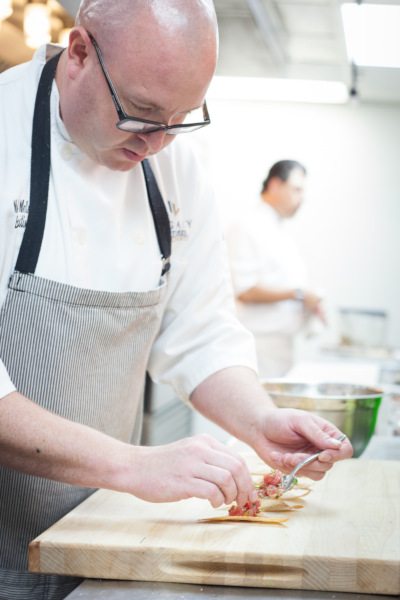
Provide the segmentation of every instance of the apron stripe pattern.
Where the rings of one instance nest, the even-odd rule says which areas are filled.
[[[144,382],[147,363],[153,342],[161,323],[167,286],[166,272],[169,268],[171,241],[168,215],[149,164],[142,166],[154,221],[163,220],[156,228],[163,264],[159,287],[147,292],[114,293],[83,289],[37,277],[34,273],[39,255],[46,216],[48,177],[43,177],[43,168],[50,169],[50,140],[43,136],[42,119],[34,119],[32,154],[38,153],[40,160],[32,160],[31,189],[29,216],[15,271],[10,280],[7,295],[0,314],[0,354],[18,391],[41,406],[63,417],[89,426],[125,442],[138,443],[140,439]],[[80,583],[82,579],[52,575],[36,575],[28,573],[28,545],[37,536],[95,491],[17,472],[0,466],[0,600],[61,600]],[[50,91],[59,54],[44,66],[34,111],[45,111],[45,121],[50,120]]]

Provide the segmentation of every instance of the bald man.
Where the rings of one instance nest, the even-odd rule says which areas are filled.
[[[39,49],[32,61],[1,74],[0,219],[0,446],[1,476],[0,599],[62,599],[79,583],[80,579],[28,574],[28,543],[100,487],[130,493],[149,502],[167,502],[192,497],[208,499],[214,507],[235,501],[240,505],[256,497],[252,479],[241,456],[204,434],[161,447],[141,447],[142,395],[146,369],[154,380],[170,383],[181,399],[251,446],[272,466],[287,471],[315,450],[326,450],[304,473],[320,480],[334,462],[352,455],[350,442],[335,442],[340,433],[332,424],[303,412],[277,409],[259,384],[253,340],[236,320],[214,197],[182,134],[210,124],[205,96],[217,62],[217,24],[211,0],[83,0],[66,50],[50,44]]]

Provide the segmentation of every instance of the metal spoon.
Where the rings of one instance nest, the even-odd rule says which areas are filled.
[[[313,455],[312,455],[301,462],[295,467],[291,473],[282,477],[282,486],[280,492],[283,493],[291,489],[294,484],[295,480],[295,476],[298,471],[306,465],[318,458],[322,451],[321,451]],[[348,436],[343,435],[338,438],[338,441],[342,441]]]

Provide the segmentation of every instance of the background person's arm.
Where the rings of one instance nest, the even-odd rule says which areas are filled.
[[[295,300],[302,301],[306,309],[320,318],[326,324],[326,316],[323,307],[323,300],[321,296],[310,290],[288,289],[279,289],[267,288],[262,286],[256,285],[238,295],[238,300],[244,303],[274,303],[289,300]]]
[[[296,299],[296,289],[278,289],[268,288],[257,285],[245,291],[238,296],[238,300],[245,303],[273,303],[281,301]]]

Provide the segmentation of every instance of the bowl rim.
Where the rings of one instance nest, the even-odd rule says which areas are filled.
[[[376,399],[381,398],[385,393],[383,389],[375,386],[368,386],[361,384],[348,383],[344,382],[322,381],[292,381],[280,378],[263,378],[259,380],[267,393],[287,397],[291,397],[300,399],[323,400],[353,400]],[[301,392],[292,392],[288,390],[277,391],[269,390],[264,386],[269,383],[274,384],[306,386],[319,386],[326,385],[360,388],[364,390],[368,390],[368,393],[358,394],[347,393],[345,394],[324,394]]]

